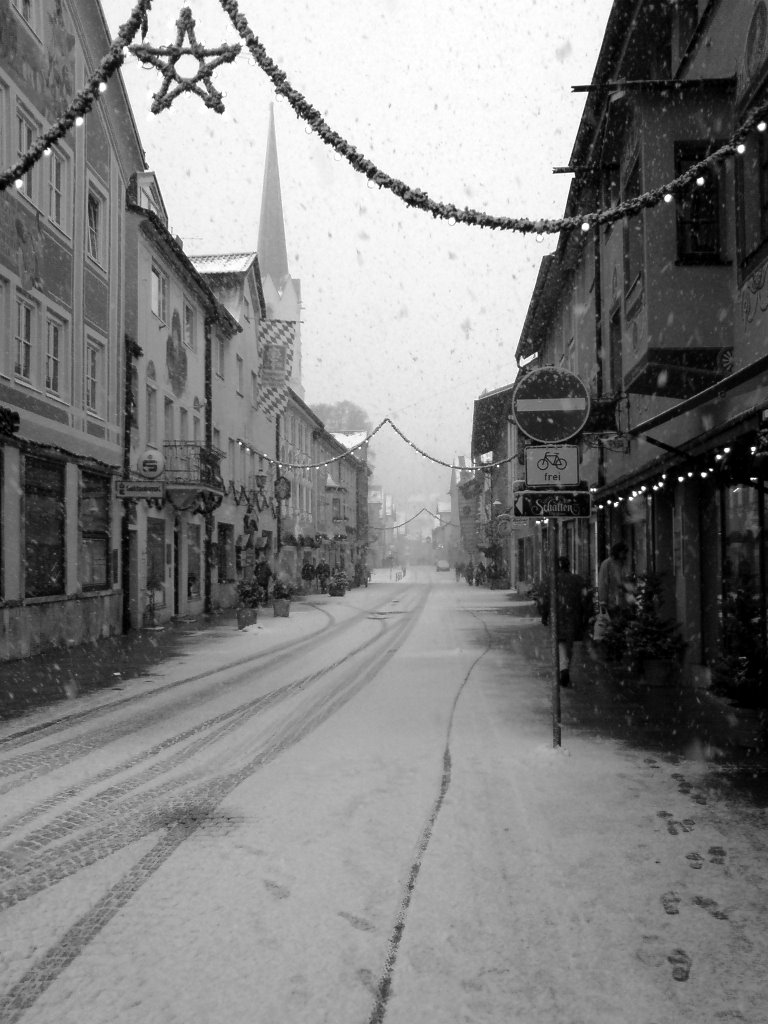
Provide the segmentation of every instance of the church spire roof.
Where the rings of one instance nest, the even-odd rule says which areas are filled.
[[[289,276],[282,201],[277,152],[274,113],[274,105],[270,103],[270,115],[262,193],[257,249],[260,268],[263,276],[271,278],[277,289],[281,290],[285,281]]]

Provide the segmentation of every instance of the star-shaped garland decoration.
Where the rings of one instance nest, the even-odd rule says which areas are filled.
[[[162,73],[164,81],[159,91],[153,95],[151,110],[154,115],[170,107],[174,99],[184,92],[190,92],[199,96],[208,107],[219,113],[225,112],[222,96],[214,87],[211,80],[212,72],[222,64],[232,62],[241,50],[240,45],[224,45],[210,50],[197,43],[194,30],[195,24],[190,7],[183,7],[177,22],[177,35],[175,44],[170,46],[154,47],[143,45],[133,45],[129,49],[139,60],[156,68]],[[176,64],[182,56],[191,56],[198,60],[198,72],[192,77],[183,77],[177,72]],[[184,36],[188,37],[188,45],[184,45]],[[214,58],[207,61],[203,58]]]

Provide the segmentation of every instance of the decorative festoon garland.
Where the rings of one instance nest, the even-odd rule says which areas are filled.
[[[424,451],[406,436],[389,417],[385,417],[365,438],[349,448],[344,453],[316,463],[293,463],[273,458],[253,444],[241,438],[237,438],[237,443],[241,449],[257,455],[278,470],[304,470],[326,468],[332,464],[341,461],[350,454],[354,454],[367,446],[370,441],[385,425],[389,425],[394,432],[414,451],[426,460],[449,469],[470,472],[493,469],[517,459],[517,454],[492,462],[484,462],[478,466],[455,465],[438,458]]]
[[[495,230],[542,235],[577,229],[587,231],[594,226],[612,223],[673,199],[693,184],[703,185],[702,176],[709,166],[730,156],[745,153],[745,140],[754,129],[762,133],[768,126],[768,101],[750,110],[727,142],[669,182],[610,208],[570,217],[533,219],[522,217],[495,216],[473,209],[435,201],[425,192],[388,175],[328,126],[318,110],[292,87],[285,72],[271,59],[239,10],[236,0],[218,0],[261,70],[268,76],[279,96],[285,98],[294,111],[322,141],[360,173],[366,176],[371,184],[390,191],[409,207],[427,212],[437,219]],[[18,162],[0,176],[0,192],[14,184],[20,188],[24,174],[31,169],[53,144],[82,122],[110,78],[121,65],[137,31],[141,28],[143,42],[148,30],[148,13],[152,0],[138,0],[98,68],[67,110],[50,129],[40,136]],[[229,59],[232,48],[223,46],[213,50],[205,50],[190,37],[191,47],[182,47],[183,34],[180,28],[176,45],[160,48],[136,47],[131,51],[163,72],[165,84],[153,98],[152,110],[156,113],[168,108],[176,97],[184,92],[193,92],[215,111],[222,112],[221,97],[212,86],[211,75],[214,68]],[[176,74],[175,63],[186,52],[199,59],[199,72],[190,79]],[[205,65],[202,56],[219,58]],[[181,24],[185,8],[176,26]],[[199,83],[207,87],[204,94]]]
[[[368,531],[380,531],[395,530],[400,529],[408,525],[425,513],[432,518],[438,520],[442,526],[452,526],[456,527],[458,525],[448,521],[444,521],[440,516],[423,506],[422,508],[408,519],[401,523],[381,527],[368,525]]]

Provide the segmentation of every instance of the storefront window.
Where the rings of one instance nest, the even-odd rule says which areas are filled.
[[[726,654],[738,655],[759,648],[764,640],[761,605],[760,548],[760,518],[757,489],[753,486],[741,485],[727,488],[724,493],[724,535],[722,619],[723,623],[723,647]]]
[[[32,597],[61,594],[64,590],[65,569],[65,468],[63,464],[27,456],[25,460],[24,487],[24,552],[25,596]]]
[[[97,475],[84,473],[82,477],[79,520],[80,534],[80,581],[83,589],[103,589],[110,586],[109,569],[110,534],[109,478]]]
[[[164,607],[166,600],[165,573],[165,521],[160,519],[147,519],[147,571],[146,588],[152,599],[155,607]]]
[[[200,581],[201,544],[200,542],[201,530],[199,526],[189,525],[187,529],[187,592],[188,598],[200,598]]]

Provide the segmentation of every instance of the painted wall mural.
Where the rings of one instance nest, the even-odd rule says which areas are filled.
[[[39,6],[39,21],[28,28],[13,7],[10,0],[0,0],[0,58],[6,71],[25,92],[40,111],[51,120],[59,117],[76,92],[75,71],[75,46],[76,38],[71,21],[62,0],[42,0]]]
[[[171,334],[167,337],[166,348],[166,364],[169,380],[174,394],[178,397],[184,392],[187,380],[188,366],[187,354],[182,338],[181,319],[178,310],[174,308],[171,323]]]

